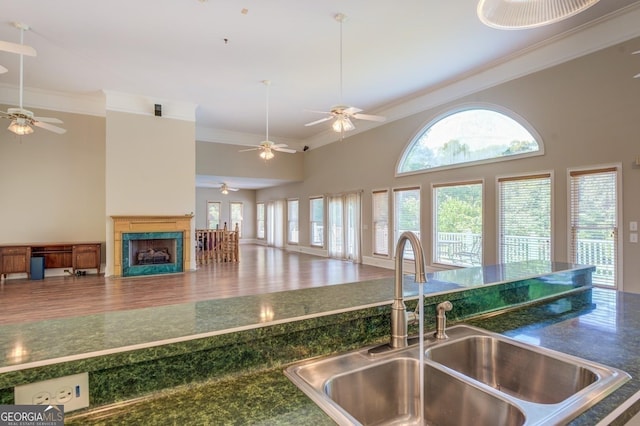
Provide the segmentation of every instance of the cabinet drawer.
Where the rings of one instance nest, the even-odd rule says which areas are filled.
[[[28,253],[29,249],[29,247],[13,247],[9,248],[1,248],[0,251],[3,255],[24,255]]]

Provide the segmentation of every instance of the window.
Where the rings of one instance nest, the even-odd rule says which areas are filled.
[[[389,226],[388,222],[389,212],[389,198],[388,191],[384,190],[382,191],[374,191],[372,195],[372,201],[373,243],[373,254],[378,255],[389,255]]]
[[[235,230],[237,224],[239,232],[237,238],[242,238],[243,218],[243,204],[240,202],[230,202],[230,215],[231,223],[229,229],[231,231]]]
[[[218,229],[220,225],[220,202],[207,202],[207,229]]]
[[[543,148],[538,139],[532,133],[531,126],[523,127],[524,119],[518,117],[517,121],[511,117],[517,115],[508,111],[500,112],[496,111],[497,107],[493,106],[491,110],[485,107],[468,107],[449,112],[437,118],[426,126],[410,143],[405,150],[397,168],[397,175],[442,168],[458,167],[472,163],[498,161],[544,154]]]
[[[329,256],[334,258],[352,261],[356,263],[361,263],[361,198],[361,192],[354,192],[354,193],[331,195],[327,197],[328,207],[327,247]]]
[[[266,228],[267,238],[267,245],[280,248],[284,247],[284,241],[285,235],[284,231],[285,223],[284,224],[285,216],[285,201],[283,200],[268,201],[266,205],[267,213],[267,224]]]
[[[319,197],[310,199],[310,217],[311,239],[311,246],[323,247],[324,243],[324,202],[323,198]]]
[[[258,203],[256,204],[257,238],[260,239],[265,239],[265,203]]]
[[[459,266],[477,266],[482,264],[482,187],[482,182],[475,182],[435,185],[433,187],[433,213],[434,221],[433,262]]]
[[[299,232],[298,228],[299,224],[298,217],[299,206],[299,202],[297,199],[287,200],[287,210],[288,232],[288,242],[294,244],[299,243]]]
[[[551,173],[542,173],[544,174],[516,177],[498,178],[499,216],[499,263],[507,263],[531,260],[551,260],[551,198]]]
[[[403,232],[408,231],[412,231],[420,238],[420,189],[416,187],[394,190],[394,243],[396,243]],[[405,244],[404,259],[415,259],[410,244]]]
[[[570,186],[570,235],[569,248],[571,261],[578,264],[595,265],[596,269],[593,275],[593,283],[598,285],[617,288],[618,262],[618,189],[619,169],[614,167],[588,170],[575,170],[569,172]]]

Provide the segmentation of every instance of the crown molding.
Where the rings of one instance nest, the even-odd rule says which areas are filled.
[[[71,113],[98,116],[105,117],[105,100],[103,92],[99,92],[84,94],[75,94],[64,92],[50,91],[27,87],[23,89],[23,107],[28,108],[43,109]],[[0,103],[11,105],[17,105],[19,98],[19,88],[15,86],[4,84],[0,84]]]

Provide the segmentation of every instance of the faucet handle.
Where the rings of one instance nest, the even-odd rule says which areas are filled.
[[[446,316],[445,312],[451,311],[453,307],[452,303],[449,301],[445,301],[438,304],[436,308],[437,314],[436,331],[434,334],[435,338],[439,340],[447,339],[448,337],[446,334]]]

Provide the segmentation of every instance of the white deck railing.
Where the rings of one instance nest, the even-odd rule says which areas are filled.
[[[458,233],[442,232],[437,234],[435,250],[435,260],[440,263],[462,266],[481,266],[481,235],[470,233]],[[594,265],[596,269],[593,275],[593,282],[598,284],[611,286],[615,284],[614,260],[615,256],[615,244],[613,240],[604,240],[583,239],[576,241],[577,264]],[[546,238],[525,236],[510,236],[504,236],[504,243],[502,247],[504,262],[506,263],[530,260],[551,260],[551,251],[550,240]]]

